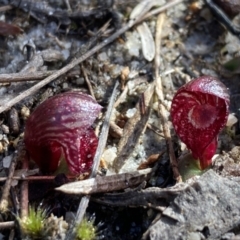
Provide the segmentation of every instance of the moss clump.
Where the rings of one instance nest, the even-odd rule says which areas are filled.
[[[33,207],[29,207],[29,212],[28,216],[21,219],[22,218],[17,219],[19,220],[19,222],[23,236],[24,236],[31,239],[42,239],[44,235],[44,222],[46,219],[46,211],[42,210],[41,208],[37,208],[36,211]]]
[[[85,217],[77,227],[76,225],[76,239],[79,240],[92,240],[96,239],[96,227],[94,225],[93,221],[89,220],[88,221]]]

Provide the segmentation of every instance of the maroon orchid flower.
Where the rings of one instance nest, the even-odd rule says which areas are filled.
[[[216,151],[217,147],[218,134],[226,124],[229,112],[230,97],[227,89],[224,84],[214,77],[208,76],[203,76],[191,81],[180,88],[175,95],[172,102],[171,111],[171,116],[173,125],[176,132],[179,137],[192,152],[193,157],[199,160],[201,169],[205,169],[211,164],[211,160]]]
[[[24,139],[27,150],[30,156],[37,164],[43,172],[52,172],[56,171],[59,165],[61,157],[64,157],[71,173],[76,174],[83,173],[89,171],[92,166],[93,160],[96,150],[98,144],[98,140],[92,128],[92,125],[102,108],[91,96],[77,92],[67,92],[55,96],[47,100],[38,106],[28,119],[26,123]]]

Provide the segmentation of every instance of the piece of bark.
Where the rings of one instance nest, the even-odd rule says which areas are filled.
[[[151,172],[151,168],[150,168],[142,170],[126,173],[119,174],[106,176],[98,176],[95,178],[91,178],[84,180],[65,184],[55,189],[62,192],[63,192],[67,194],[74,194],[79,195],[86,194],[84,195],[98,193],[104,192],[102,193],[114,191],[121,190],[128,188],[134,187],[140,184],[144,181],[148,179],[149,179]]]

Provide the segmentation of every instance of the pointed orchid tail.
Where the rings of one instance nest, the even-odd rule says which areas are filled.
[[[207,168],[211,163],[211,159],[215,153],[217,148],[217,138],[219,133],[226,124],[229,112],[230,97],[228,90],[224,84],[214,77],[208,76],[203,76],[187,83],[178,90],[173,99],[171,109],[171,118],[175,131],[180,138],[192,152],[192,154],[195,159],[199,159],[200,163],[201,169]]]

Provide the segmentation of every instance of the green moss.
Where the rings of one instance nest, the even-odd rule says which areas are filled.
[[[77,226],[76,227],[76,232],[77,240],[92,240],[96,239],[96,228],[93,223],[93,221],[88,220],[85,218],[84,218],[81,223]]]
[[[38,209],[36,211],[33,207],[29,207],[29,213],[27,217],[25,217],[22,219],[18,218],[21,229],[23,235],[31,239],[42,239],[42,238],[44,234],[44,222],[46,218],[46,212],[40,208],[36,208]]]

